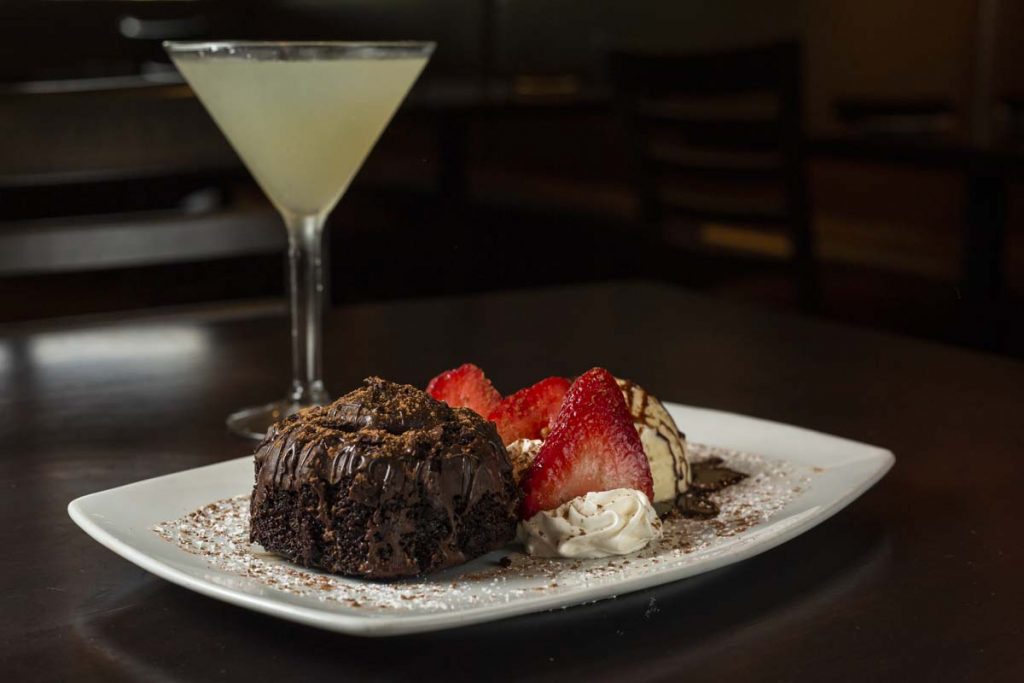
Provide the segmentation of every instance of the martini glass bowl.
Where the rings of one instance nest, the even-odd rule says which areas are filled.
[[[292,385],[284,399],[235,412],[226,419],[231,431],[253,438],[262,438],[270,425],[305,407],[329,402],[322,375],[322,323],[324,280],[323,231],[325,221],[430,58],[436,44],[428,42],[255,42],[245,41],[177,42],[164,42],[168,54],[284,220],[288,236],[289,284],[292,360]]]

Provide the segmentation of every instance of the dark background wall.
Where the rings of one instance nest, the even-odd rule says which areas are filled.
[[[722,262],[691,254],[686,267],[653,266],[636,244],[636,197],[622,127],[610,105],[607,63],[609,50],[702,52],[796,38],[803,45],[804,119],[809,138],[864,133],[862,123],[843,114],[865,103],[918,107],[927,137],[970,146],[981,137],[1019,154],[1019,103],[1024,87],[1019,30],[1024,24],[1024,4],[1018,0],[898,0],[886,3],[817,0],[692,2],[571,2],[567,0],[275,2],[67,2],[6,2],[0,9],[0,321],[174,304],[280,296],[283,237],[275,217],[207,116],[166,62],[159,39],[208,37],[438,40],[439,49],[408,105],[396,118],[331,222],[335,301],[626,277],[663,279],[763,305],[794,307],[786,280],[749,267],[746,256],[769,261],[786,250],[786,244],[722,225],[701,225],[700,244],[742,255]],[[960,343],[967,337],[960,308],[967,186],[960,166],[810,154],[807,160],[813,227],[824,274],[825,316]],[[1006,180],[1005,292],[993,303],[1002,328],[997,349],[1021,352],[1016,308],[1024,288],[1024,191],[1019,174]],[[463,193],[456,196],[445,183],[449,131],[458,130],[465,148]],[[509,106],[453,107],[450,102],[485,87],[498,88]]]

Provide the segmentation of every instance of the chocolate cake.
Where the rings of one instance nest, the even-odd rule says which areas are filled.
[[[493,424],[468,409],[451,408],[414,387],[369,377],[362,387],[326,406],[307,409],[273,426],[255,452],[256,481],[251,500],[250,540],[298,564],[346,575],[383,579],[422,574],[455,565],[507,544],[514,538],[519,495],[508,456]]]

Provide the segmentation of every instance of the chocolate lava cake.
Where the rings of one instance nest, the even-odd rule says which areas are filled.
[[[389,579],[426,573],[461,563],[505,545],[514,538],[519,497],[509,458],[494,426],[469,409],[450,407],[416,388],[369,377],[363,386],[329,405],[305,410],[274,425],[255,452],[256,481],[251,500],[250,540],[298,564],[341,574],[376,579]]]

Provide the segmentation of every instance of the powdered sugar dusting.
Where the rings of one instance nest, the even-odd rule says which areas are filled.
[[[406,612],[421,614],[460,611],[478,607],[533,600],[586,587],[613,584],[636,577],[662,573],[707,560],[735,548],[738,543],[754,543],[760,535],[755,528],[806,490],[814,474],[811,468],[746,453],[697,444],[688,444],[688,456],[696,461],[719,456],[727,467],[750,475],[747,479],[710,496],[721,507],[719,516],[707,520],[687,519],[673,512],[664,521],[662,538],[633,555],[595,560],[566,560],[534,558],[523,554],[521,546],[513,546],[462,566],[421,578],[384,583],[347,578],[298,567],[249,543],[249,494],[213,502],[180,518],[154,526],[154,531],[183,550],[203,557],[218,570],[251,581],[250,590],[270,589],[313,598],[364,614]]]

